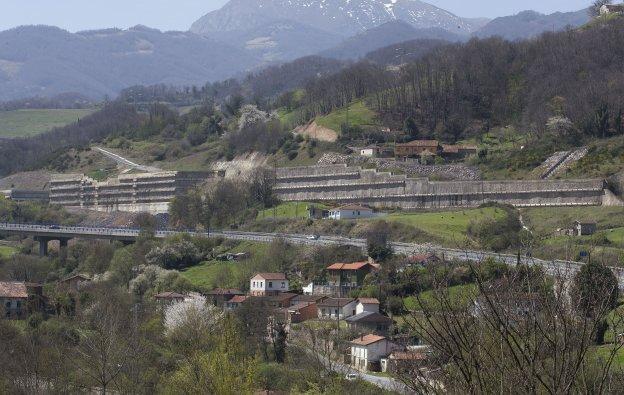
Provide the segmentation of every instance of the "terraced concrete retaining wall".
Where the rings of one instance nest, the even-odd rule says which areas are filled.
[[[460,181],[444,182],[430,181],[425,178],[415,179],[342,165],[332,165],[285,169],[278,169],[276,176],[277,183],[275,191],[279,198],[286,201],[334,201],[340,203],[348,203],[357,202],[379,207],[426,208],[453,207],[457,206],[474,207],[487,202],[497,202],[511,204],[517,206],[546,206],[601,205],[604,194],[604,181],[599,179],[581,180],[492,181]]]

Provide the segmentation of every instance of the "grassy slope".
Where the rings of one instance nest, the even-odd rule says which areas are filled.
[[[0,246],[0,258],[4,258],[9,257],[16,253],[17,251],[14,247],[8,246]]]
[[[505,215],[504,211],[498,208],[490,207],[485,208],[471,209],[456,211],[450,211],[423,213],[398,213],[390,215],[382,219],[389,221],[395,221],[414,226],[444,241],[444,244],[452,247],[465,245],[467,241],[467,230],[471,221],[487,217],[500,218]]]
[[[378,125],[375,120],[376,114],[371,110],[367,108],[363,102],[359,101],[354,103],[349,106],[348,116],[349,124],[353,126],[357,126]],[[327,115],[315,118],[318,125],[331,129],[337,132],[340,132],[342,124],[346,123],[347,117],[347,112],[346,107],[335,111]]]
[[[273,208],[260,211],[257,217],[258,219],[273,218],[308,218],[307,207],[313,203],[301,202],[287,202],[279,205],[273,209]],[[328,206],[320,204],[313,204],[322,209],[328,208]]]
[[[619,207],[596,207],[562,207],[525,209],[521,210],[525,223],[534,233],[539,241],[539,245],[536,249],[534,256],[540,255],[546,258],[560,258],[578,260],[580,251],[592,251],[592,256],[610,265],[624,264],[624,210]],[[597,221],[598,232],[592,236],[575,237],[569,236],[560,236],[553,234],[557,229],[570,227],[576,219],[587,221]]]
[[[624,226],[624,210],[620,207],[609,207],[595,206],[593,207],[558,207],[538,208],[522,209],[521,211],[527,225],[530,229],[541,235],[551,234],[558,228],[570,227],[575,220],[590,221],[596,221],[599,229],[610,229]]]
[[[477,286],[474,284],[463,285],[453,286],[448,288],[449,296],[452,300],[461,305],[466,305],[474,296],[477,291]],[[431,309],[435,309],[438,298],[435,294],[436,291],[426,291],[420,294],[420,297],[427,307]],[[411,296],[404,299],[405,307],[409,310],[422,310],[421,306],[416,297]]]
[[[224,288],[241,288],[245,285],[252,274],[254,263],[253,259],[256,254],[260,253],[266,249],[267,245],[259,243],[255,243],[243,242],[228,250],[233,253],[242,252],[251,252],[252,258],[238,262],[226,262],[214,260],[203,262],[199,265],[190,268],[182,272],[182,275],[190,281],[194,286],[206,291],[211,290],[217,287]]]
[[[22,137],[35,135],[49,130],[55,127],[61,127],[76,121],[81,118],[93,112],[93,109],[34,109],[31,110],[0,111],[0,136],[5,137]]]

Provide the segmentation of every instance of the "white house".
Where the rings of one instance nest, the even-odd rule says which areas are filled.
[[[374,211],[370,208],[358,205],[346,205],[341,207],[330,210],[328,218],[336,220],[347,219],[353,219],[370,218],[374,217]]]
[[[379,364],[381,359],[389,355],[393,351],[398,350],[402,347],[391,342],[385,337],[372,334],[368,334],[355,339],[351,341],[351,365],[356,369],[364,372],[370,370],[381,370],[380,367],[377,369],[371,369],[371,364]]]
[[[366,312],[379,313],[379,307],[380,303],[378,299],[374,298],[358,298],[356,306],[356,314],[360,314]]]
[[[284,292],[289,292],[289,282],[284,273],[259,273],[250,279],[250,294],[253,296],[269,296]]]
[[[623,14],[624,12],[624,4],[618,4],[614,5],[610,4],[606,4],[600,7],[600,15],[619,14]]]
[[[317,305],[318,311],[318,317],[322,319],[327,319],[342,320],[356,314],[356,300],[349,298],[328,298],[316,304]]]

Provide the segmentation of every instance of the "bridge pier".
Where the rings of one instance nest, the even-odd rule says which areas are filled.
[[[68,241],[71,240],[67,238],[58,239],[60,244],[59,247],[59,255],[61,262],[65,263],[67,258]]]
[[[35,236],[34,239],[37,242],[39,242],[39,257],[43,257],[48,255],[48,242],[52,239],[45,237],[39,236]]]
[[[65,262],[67,255],[67,249],[70,238],[57,238],[41,236],[35,236],[34,240],[39,243],[39,256],[43,257],[48,255],[49,252],[48,243],[53,240],[59,240],[59,256],[62,262]]]

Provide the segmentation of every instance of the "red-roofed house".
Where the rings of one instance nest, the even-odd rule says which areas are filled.
[[[154,296],[154,297],[158,302],[168,304],[168,303],[181,302],[185,300],[185,295],[179,294],[181,293],[171,292],[163,292]]]
[[[351,341],[351,365],[356,369],[363,371],[381,371],[380,360],[387,356],[393,351],[400,349],[401,347],[389,341],[386,337],[372,334],[368,334],[357,338]]]
[[[207,293],[207,295],[212,304],[216,306],[224,306],[226,302],[233,298],[235,296],[244,295],[244,292],[236,289],[229,289],[217,288]]]
[[[239,307],[248,300],[249,297],[244,295],[237,295],[233,297],[230,300],[225,303],[225,308],[228,310],[233,310]]]
[[[259,273],[250,279],[250,294],[253,296],[264,296],[275,295],[282,292],[289,292],[289,281],[284,273]]]
[[[0,306],[2,306],[2,318],[16,319],[24,318],[27,314],[28,291],[25,282],[0,282]]]
[[[395,155],[398,157],[417,157],[425,154],[434,156],[440,154],[443,148],[437,140],[416,140],[407,143],[399,144],[395,144]]]
[[[317,318],[317,307],[316,303],[301,303],[290,307],[282,309],[286,315],[287,321],[291,323],[298,323],[306,321],[312,319]]]
[[[338,289],[338,294],[342,295],[346,295],[350,290],[359,288],[363,285],[365,276],[377,269],[369,262],[356,262],[354,263],[337,263],[330,265],[327,269],[329,275],[328,282],[329,285]]]

